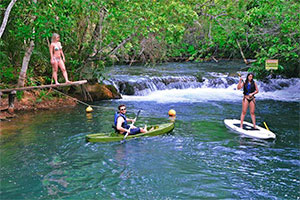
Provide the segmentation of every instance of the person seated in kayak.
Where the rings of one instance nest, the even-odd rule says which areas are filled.
[[[126,106],[123,104],[118,106],[119,113],[116,113],[115,116],[114,124],[116,128],[117,131],[121,134],[127,134],[125,133],[129,132],[129,135],[134,135],[140,133],[146,133],[147,131],[146,125],[145,128],[142,128],[128,125],[128,122],[130,122],[134,123],[135,121],[135,119],[131,119],[127,118],[125,114],[126,114]]]
[[[242,78],[241,76],[238,84],[237,87],[237,88],[239,91],[242,87],[244,91],[243,93],[244,95],[242,102],[242,110],[241,117],[240,122],[241,120],[240,128],[244,129],[243,128],[243,123],[245,116],[247,112],[248,107],[248,105],[250,109],[250,113],[253,125],[253,128],[256,128],[255,109],[255,96],[253,96],[259,92],[257,85],[253,79],[254,77],[253,73],[249,73],[246,78],[246,79],[245,83]]]

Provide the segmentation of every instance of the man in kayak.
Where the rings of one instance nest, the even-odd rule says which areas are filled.
[[[128,131],[130,135],[134,135],[140,133],[145,133],[147,132],[146,125],[145,128],[136,127],[132,125],[133,126],[128,125],[128,122],[130,122],[134,123],[136,119],[131,119],[127,118],[125,114],[126,114],[126,106],[123,104],[118,106],[119,113],[116,113],[115,115],[114,124],[116,128],[117,131],[121,134],[126,134]]]

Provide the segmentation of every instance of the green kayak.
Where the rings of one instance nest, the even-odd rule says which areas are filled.
[[[145,133],[141,133],[134,135],[128,135],[126,139],[126,140],[129,139],[146,136],[147,137],[151,136],[155,136],[168,133],[172,131],[174,128],[174,123],[166,123],[164,124],[156,125],[148,127],[147,128],[148,130],[152,130]],[[92,134],[86,135],[86,141],[89,142],[105,142],[122,141],[124,137],[124,135],[116,133],[112,133],[108,134],[104,133],[99,133],[97,134]]]

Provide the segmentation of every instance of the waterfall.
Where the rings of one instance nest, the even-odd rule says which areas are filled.
[[[182,70],[178,73],[170,72],[165,70],[143,75],[142,71],[139,75],[136,71],[134,76],[127,72],[118,73],[110,76],[111,78],[104,83],[114,85],[124,98],[129,99],[164,101],[164,100],[177,102],[186,101],[194,102],[201,101],[240,101],[243,95],[242,92],[236,89],[239,79],[236,72],[202,72],[200,77],[195,70],[193,72],[191,69],[189,74]],[[259,89],[259,93],[255,96],[259,99],[265,99],[287,101],[294,101],[299,102],[300,98],[299,92],[300,86],[300,78],[294,78],[288,79],[280,78],[275,79],[270,79],[262,81],[255,80]],[[244,80],[248,72],[241,72]],[[128,70],[132,73],[132,69]]]

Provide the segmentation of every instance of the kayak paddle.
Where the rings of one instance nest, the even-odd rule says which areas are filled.
[[[141,111],[142,110],[139,110],[135,118],[134,119],[134,120],[130,126],[130,128],[129,128],[127,133],[125,135],[123,139],[124,141],[129,134],[130,132],[130,130],[133,126],[139,115]]]

